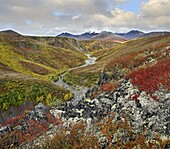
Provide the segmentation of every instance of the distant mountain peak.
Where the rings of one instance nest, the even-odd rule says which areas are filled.
[[[139,30],[131,30],[127,33],[145,33]]]
[[[11,29],[7,30],[4,30],[0,32],[3,33],[14,35],[21,35],[19,33],[13,30],[9,30]]]
[[[126,33],[115,33],[118,35],[123,37],[127,39],[132,39],[137,38],[144,35],[145,33],[141,31],[137,30],[132,30]]]
[[[114,33],[107,31],[102,31],[101,33],[97,34],[97,35],[90,38],[92,40],[99,40],[108,41],[106,40],[110,41],[123,42],[127,40],[125,38],[115,34],[116,33]]]
[[[114,34],[112,32],[108,31],[103,31],[99,34]]]
[[[66,32],[64,32],[56,36],[58,37],[71,38],[76,38],[77,36],[78,35],[73,35],[73,34]]]
[[[170,34],[170,32],[165,32],[167,31],[161,32],[153,32],[145,33],[139,30],[132,30],[126,33],[115,33],[118,35],[128,39],[134,39],[148,37],[158,36]]]
[[[66,35],[71,35],[73,34],[66,32],[64,32],[60,34],[57,36]]]

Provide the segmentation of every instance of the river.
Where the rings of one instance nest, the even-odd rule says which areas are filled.
[[[76,105],[81,99],[85,97],[85,93],[87,92],[88,88],[86,87],[77,85],[77,86],[70,85],[66,82],[64,82],[64,78],[63,80],[65,74],[69,71],[79,68],[85,67],[89,65],[95,64],[96,62],[97,57],[96,59],[96,57],[92,57],[88,54],[85,54],[88,58],[83,65],[76,67],[68,69],[67,71],[60,76],[59,77],[58,81],[55,82],[56,85],[57,83],[57,85],[66,89],[70,91],[74,94],[74,98],[71,101],[73,105]]]

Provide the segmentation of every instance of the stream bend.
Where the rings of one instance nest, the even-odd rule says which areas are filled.
[[[96,59],[96,57],[92,57],[88,54],[84,54],[89,58],[86,61],[85,59],[85,64],[84,64],[80,66],[68,69],[67,71],[60,76],[59,77],[58,81],[55,82],[56,85],[57,83],[57,85],[66,89],[70,91],[74,94],[74,98],[71,100],[72,104],[76,105],[81,99],[85,97],[85,93],[89,90],[88,89],[87,87],[77,85],[75,88],[73,85],[70,85],[66,82],[64,82],[64,76],[66,73],[67,72],[71,70],[73,70],[79,68],[85,67],[89,65],[95,64],[96,62],[97,57]]]

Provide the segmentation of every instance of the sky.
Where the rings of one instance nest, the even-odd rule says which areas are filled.
[[[0,30],[4,30],[11,29],[25,35],[36,35],[40,36],[46,35],[50,35],[54,36],[63,32],[67,32],[75,34],[80,34],[84,32],[98,32],[102,31],[121,32],[127,32],[131,30],[140,30],[145,32],[156,31],[170,31],[170,15],[169,11],[170,5],[170,0],[0,0]]]

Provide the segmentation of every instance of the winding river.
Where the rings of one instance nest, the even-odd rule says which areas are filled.
[[[74,98],[71,101],[73,105],[75,105],[83,98],[84,98],[86,91],[87,93],[88,88],[83,86],[76,86],[70,85],[66,82],[64,82],[64,78],[63,80],[65,73],[66,75],[66,72],[64,73],[60,76],[59,77],[58,81],[54,83],[56,83],[59,86],[64,88],[70,91],[74,94]],[[96,59],[96,57],[92,57],[88,54],[84,54],[89,58],[86,60],[85,59],[85,64],[84,64],[80,66],[68,69],[67,72],[75,69],[85,67],[89,65],[95,64],[96,62],[97,57]]]

